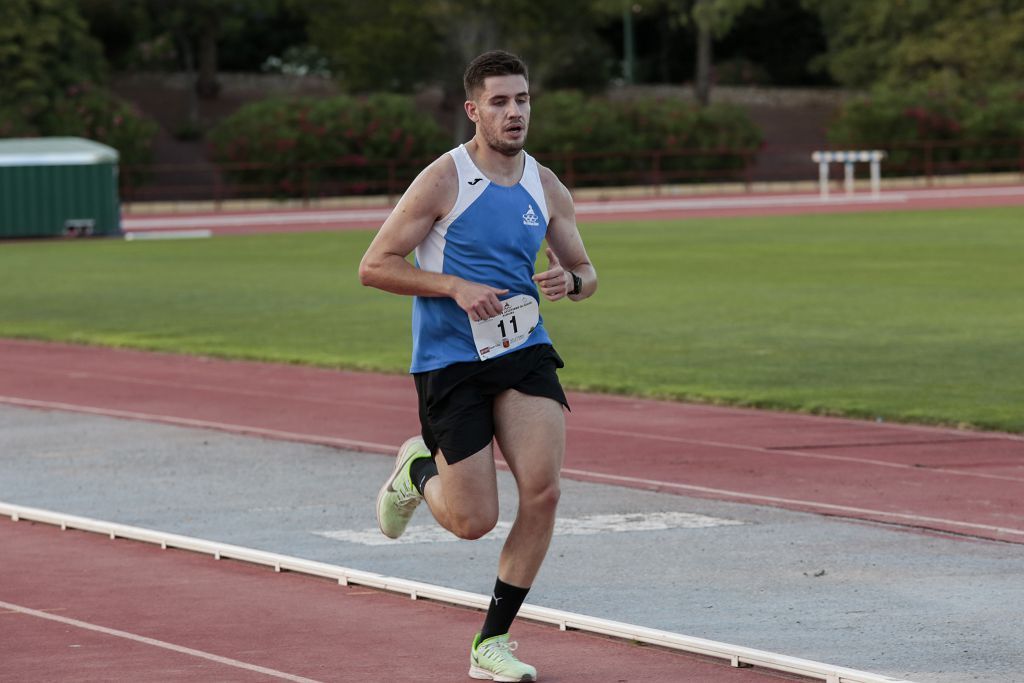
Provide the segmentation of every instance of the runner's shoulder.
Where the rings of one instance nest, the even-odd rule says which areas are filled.
[[[557,206],[571,206],[573,201],[572,196],[569,190],[553,171],[539,162],[537,162],[539,176],[549,207],[553,202]]]
[[[414,181],[414,185],[424,185],[436,189],[442,189],[446,187],[457,188],[458,178],[458,172],[454,161],[450,154],[446,153],[436,159],[423,169]]]
[[[458,194],[458,172],[451,155],[446,153],[435,160],[422,170],[410,185],[405,195],[416,202],[428,205],[436,214],[438,218],[447,214],[455,204]]]

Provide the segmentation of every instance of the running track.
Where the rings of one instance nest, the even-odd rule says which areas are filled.
[[[565,476],[569,478],[771,506],[1024,544],[1024,438],[1015,435],[866,422],[791,414],[571,393]],[[147,420],[308,442],[390,455],[418,426],[414,393],[408,377],[24,341],[0,340],[0,403]]]
[[[0,641],[5,643],[4,671],[22,680],[117,678],[136,680],[391,680],[391,671],[416,669],[421,680],[450,680],[460,653],[432,647],[437,642],[458,643],[480,620],[472,612],[319,581],[155,547],[22,523],[0,521],[0,535],[8,576],[0,590]],[[1024,512],[1016,494],[1024,480],[1024,441],[1019,437],[573,394],[566,477],[682,494],[747,502],[1019,543],[1024,542]],[[408,378],[17,341],[0,341],[0,402],[34,408],[64,410],[211,428],[389,454],[417,426]],[[517,632],[531,641],[531,659],[541,666],[545,680],[616,680],[626,670],[630,680],[774,680],[783,674],[735,669],[693,657],[572,633],[531,636],[540,626],[523,623]],[[1024,203],[1024,191],[1010,187],[960,193],[944,191],[816,204],[811,198],[732,201],[729,209],[715,199],[581,204],[580,220],[891,209]],[[362,228],[379,224],[382,216],[276,212],[265,214],[126,218],[127,230],[156,231],[203,227],[218,232]],[[406,649],[382,647],[398,624],[421,636]]]
[[[766,505],[1019,543],[1024,542],[1024,504],[1018,494],[1024,479],[1024,438],[1011,435],[885,424],[580,394],[569,397],[576,410],[569,417],[569,447],[564,475],[571,478]],[[418,426],[409,378],[263,364],[230,362],[32,342],[0,341],[0,402],[118,415],[340,446],[389,454]],[[649,219],[753,214],[922,209],[1024,204],[1024,185],[884,191],[880,196],[835,194],[826,202],[815,194],[775,194],[578,202],[578,221]],[[380,225],[388,209],[329,210],[125,216],[125,231],[141,233],[203,229],[226,234],[290,230],[363,229]]]

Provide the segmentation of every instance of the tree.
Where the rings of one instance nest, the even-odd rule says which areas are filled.
[[[248,22],[269,18],[280,6],[280,0],[133,0],[144,4],[144,11],[151,25],[170,35],[189,79],[194,85],[188,92],[187,121],[185,130],[200,131],[199,99],[216,99],[220,93],[218,45],[225,34],[242,31]]]
[[[783,86],[829,85],[835,83],[824,69],[813,68],[814,59],[825,51],[827,46],[819,15],[805,8],[800,0],[765,0],[761,6],[750,10],[738,17],[728,35],[715,45],[715,62],[732,61],[735,68],[740,68],[733,78]],[[717,81],[724,82],[730,77],[719,69]]]
[[[101,45],[88,34],[88,25],[74,0],[4,0],[0,9],[0,136],[68,135],[86,137],[110,144],[119,150],[123,164],[142,163],[148,158],[156,128],[154,124],[104,88],[107,68]]]
[[[231,0],[206,0],[200,3],[193,0],[149,0],[146,6],[155,26],[162,27],[171,34],[187,73],[195,76],[195,94],[204,99],[216,99],[219,93],[217,42],[227,25],[241,21],[242,9],[253,6],[254,0],[235,2]],[[189,108],[197,112],[197,105]]]
[[[617,12],[625,8],[628,12],[640,9],[662,9],[668,13],[673,24],[683,27],[693,27],[696,31],[696,52],[694,80],[695,96],[703,107],[710,103],[713,57],[713,42],[727,36],[737,20],[746,10],[760,6],[764,0],[648,0],[643,3],[635,3],[630,0],[596,0],[596,8],[606,13]]]
[[[103,83],[106,75],[106,65],[100,45],[89,35],[87,24],[78,11],[75,0],[5,0],[0,5],[0,108],[7,111],[7,116],[18,116],[28,123],[48,110],[71,89],[90,83]]]
[[[332,59],[332,71],[344,88],[356,92],[385,89],[409,93],[425,86],[440,85],[445,106],[453,116],[456,141],[464,141],[468,127],[463,111],[462,70],[470,59],[487,49],[504,48],[520,53],[531,65],[531,81],[536,84],[561,81],[570,73],[577,82],[594,79],[606,82],[611,57],[595,46],[600,42],[594,34],[596,16],[591,10],[593,0],[562,0],[539,11],[532,0],[379,0],[375,2],[346,2],[342,0],[317,0],[308,6],[310,21],[308,31],[311,42]]]
[[[901,87],[930,83],[972,92],[997,82],[1024,80],[1024,0],[907,0],[900,2],[885,0],[803,0],[804,5],[820,14],[828,40],[828,51],[820,61],[840,83],[853,87],[866,87],[877,84]]]
[[[448,66],[452,58],[446,49],[445,37],[431,15],[429,3],[416,0],[381,0],[373,2],[347,2],[336,0],[314,0],[309,7],[309,22],[307,31],[311,42],[331,58],[333,74],[343,88],[355,92],[382,90],[410,92]]]
[[[721,39],[730,31],[736,20],[747,9],[760,5],[763,0],[696,0],[692,5],[691,14],[698,33],[697,62],[695,78],[695,87],[697,100],[703,107],[710,103],[712,53],[713,40]]]

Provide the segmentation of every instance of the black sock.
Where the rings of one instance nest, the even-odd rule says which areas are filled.
[[[506,584],[498,577],[490,604],[481,633],[480,642],[492,637],[507,633],[529,591],[529,588],[522,588]]]
[[[427,481],[432,477],[438,474],[437,467],[433,457],[421,457],[414,460],[410,465],[410,476],[414,485],[422,496]]]

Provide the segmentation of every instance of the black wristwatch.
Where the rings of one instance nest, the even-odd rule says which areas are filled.
[[[568,271],[571,276],[573,280],[573,285],[572,289],[569,293],[569,295],[576,295],[580,293],[582,289],[582,279],[572,271]]]

